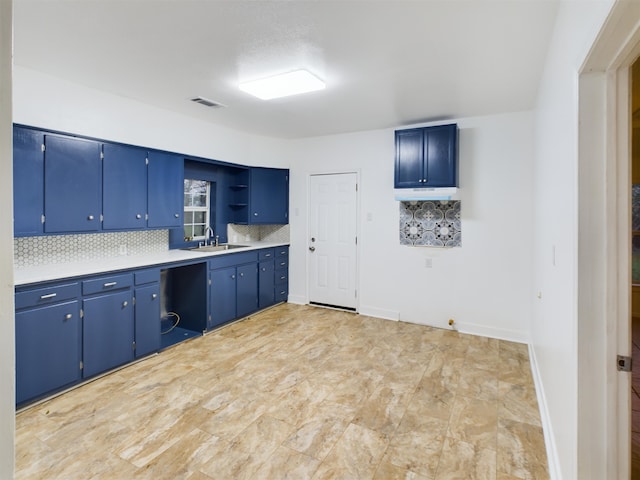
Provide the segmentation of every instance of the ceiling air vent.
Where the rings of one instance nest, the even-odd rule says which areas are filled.
[[[201,97],[197,97],[191,98],[191,101],[198,103],[207,107],[214,108],[222,108],[226,106],[224,105],[205,98]]]

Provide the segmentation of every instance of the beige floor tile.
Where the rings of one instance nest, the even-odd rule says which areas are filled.
[[[487,400],[496,400],[498,397],[498,374],[496,370],[488,370],[465,363],[460,375],[456,392],[459,395]]]
[[[500,420],[498,432],[497,468],[499,472],[522,478],[531,478],[543,480],[549,478],[543,431],[539,426],[508,420]]]
[[[372,478],[385,450],[387,443],[385,436],[363,427],[350,423],[343,435],[320,465],[314,477],[315,480],[340,478],[345,479],[355,479]]]
[[[436,480],[494,480],[496,477],[496,451],[491,449],[483,449],[469,443],[447,437],[444,442],[442,454],[437,471]]]
[[[383,382],[362,404],[360,409],[353,420],[353,423],[376,431],[385,435],[390,435],[395,431],[405,412],[409,401],[413,395],[415,386],[411,387]]]
[[[500,418],[541,426],[540,416],[535,389],[531,386],[516,385],[504,382],[499,382],[499,390],[498,415]]]
[[[281,445],[262,466],[258,469],[253,478],[256,480],[270,480],[274,479],[283,480],[302,480],[311,479],[317,470],[320,464],[319,460],[297,452]]]
[[[486,400],[468,397],[458,396],[455,399],[448,427],[447,436],[457,440],[463,441],[472,444],[480,449],[487,449],[496,450],[497,446],[498,411],[497,404],[497,400]]]
[[[396,466],[384,460],[383,460],[378,467],[373,477],[373,480],[428,480],[429,478],[416,473],[401,467]]]

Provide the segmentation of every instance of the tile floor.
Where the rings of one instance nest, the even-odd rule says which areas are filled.
[[[243,321],[182,344],[18,414],[16,420],[16,479],[331,479],[548,479],[545,448],[526,345],[306,306],[284,304]]]

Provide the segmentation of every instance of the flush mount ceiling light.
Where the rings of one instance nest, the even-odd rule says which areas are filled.
[[[263,100],[267,100],[325,89],[325,83],[321,80],[306,70],[298,70],[291,72],[277,75],[257,80],[240,83],[239,86],[240,90],[255,96]]]

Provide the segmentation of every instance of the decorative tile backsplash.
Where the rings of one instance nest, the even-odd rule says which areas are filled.
[[[149,231],[82,234],[14,238],[14,266],[21,267],[83,261],[128,255],[134,255],[158,253],[168,250],[168,230],[151,230]]]
[[[228,224],[227,233],[228,242],[233,243],[245,241],[258,241],[281,242],[289,242],[289,225],[246,225]]]
[[[400,216],[399,233],[401,245],[440,247],[461,247],[461,227],[460,200],[447,201],[438,200],[436,201],[400,201]]]

